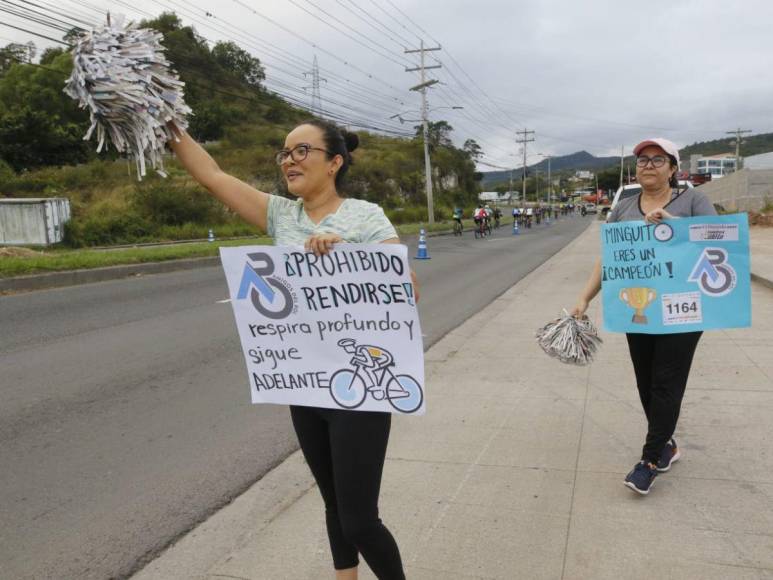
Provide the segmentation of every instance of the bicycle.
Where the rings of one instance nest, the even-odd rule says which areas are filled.
[[[476,220],[476,226],[474,230],[474,235],[475,239],[482,238],[487,235],[485,223],[483,219],[478,219],[480,220]]]
[[[362,351],[368,349],[363,346],[356,347],[353,339],[343,339],[338,341],[338,345],[348,352],[355,351],[350,364],[355,367],[354,371],[348,368],[338,370],[330,377],[330,395],[338,405],[346,409],[355,409],[361,406],[369,395],[378,401],[386,400],[398,411],[405,413],[412,413],[419,409],[423,401],[423,392],[417,381],[408,374],[396,375],[391,370],[395,365],[390,353],[382,350],[388,357],[388,361],[381,366],[377,366],[370,372],[359,356]],[[372,358],[366,351],[363,355]],[[382,371],[378,379],[378,371]]]
[[[462,220],[456,220],[455,218],[453,226],[453,232],[455,236],[461,236],[463,232],[463,227],[461,221]]]

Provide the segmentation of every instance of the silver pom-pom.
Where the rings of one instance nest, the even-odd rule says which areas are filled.
[[[107,25],[82,33],[73,50],[74,66],[63,92],[79,102],[80,108],[89,108],[91,125],[84,138],[88,141],[96,130],[98,143],[97,152],[102,151],[110,141],[116,149],[136,161],[138,178],[146,175],[146,161],[163,177],[163,155],[166,143],[176,137],[166,124],[171,121],[180,129],[188,128],[186,117],[192,110],[185,104],[183,90],[184,84],[170,67],[161,44],[162,34],[149,29],[138,29],[133,21],[126,24],[123,15],[111,18],[108,14]]]
[[[587,317],[575,318],[564,311],[564,316],[552,321],[537,331],[536,335],[538,344],[549,355],[556,358],[565,363],[579,365],[586,365],[592,362],[594,355],[603,341],[598,335],[596,327]]]

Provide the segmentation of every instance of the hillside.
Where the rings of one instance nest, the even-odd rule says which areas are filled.
[[[255,230],[219,205],[170,158],[167,162],[168,180],[151,173],[139,183],[127,161],[112,153],[97,155],[95,142],[81,140],[89,125],[88,117],[61,90],[73,64],[70,55],[59,48],[45,51],[38,65],[17,61],[7,49],[0,48],[0,63],[11,63],[0,68],[0,197],[69,197],[74,215],[66,236],[70,245],[95,245],[203,237],[211,227],[220,236],[248,234]],[[312,114],[299,106],[264,89],[265,72],[259,60],[232,43],[217,43],[211,49],[192,27],[183,26],[176,15],[167,13],[141,24],[163,32],[167,56],[185,83],[186,101],[194,111],[188,131],[205,146],[223,170],[265,191],[286,193],[284,181],[274,161],[275,152],[283,146],[286,133]],[[359,130],[360,148],[356,151],[345,194],[381,204],[396,224],[427,220],[422,144],[419,138],[398,138]],[[479,188],[470,152],[454,147],[449,135],[453,129],[445,123],[432,146],[436,216],[447,215],[453,206],[474,204]]]
[[[550,168],[552,172],[557,174],[562,171],[595,170],[606,168],[619,163],[619,157],[596,157],[586,151],[581,151],[567,155],[553,157],[550,162]],[[482,188],[486,189],[490,185],[509,181],[511,172],[506,171],[483,172]],[[548,162],[546,158],[538,163],[528,166],[527,175],[533,175],[535,170],[547,175],[548,167]],[[512,171],[513,181],[521,179],[522,169],[520,167]]]
[[[551,172],[587,170],[601,170],[619,166],[620,157],[596,157],[585,151],[580,151],[572,154],[551,158]],[[691,154],[712,155],[734,151],[733,137],[694,143],[680,150],[681,160],[688,161]],[[773,133],[768,133],[743,137],[742,156],[749,156],[773,151]],[[482,185],[483,189],[494,185],[509,182],[511,171],[491,171],[483,173]],[[533,175],[534,170],[547,173],[548,160],[543,160],[536,164],[528,166],[528,175]],[[513,180],[521,180],[522,168],[513,169],[512,176]],[[626,156],[626,162],[630,161],[632,156]]]

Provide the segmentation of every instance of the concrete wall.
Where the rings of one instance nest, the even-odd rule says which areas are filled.
[[[28,198],[26,199],[0,199],[0,245],[47,245],[62,241],[64,230],[64,225],[70,218],[70,210],[69,201],[64,198]]]
[[[745,169],[699,186],[697,190],[706,194],[713,203],[721,205],[727,210],[748,211],[758,211],[768,203],[773,203],[773,169],[765,170],[756,170]]]

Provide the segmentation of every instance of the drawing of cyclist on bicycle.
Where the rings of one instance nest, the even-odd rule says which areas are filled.
[[[353,338],[343,338],[336,343],[353,357],[348,361],[355,369],[340,369],[333,374],[330,381],[331,396],[338,405],[347,409],[355,409],[364,403],[369,393],[377,401],[387,400],[395,409],[404,413],[412,413],[419,409],[423,401],[423,392],[417,381],[408,374],[395,375],[391,369],[396,365],[392,354],[379,346],[357,344]]]

